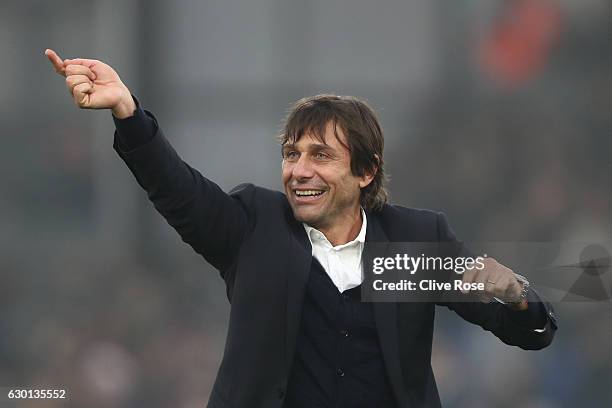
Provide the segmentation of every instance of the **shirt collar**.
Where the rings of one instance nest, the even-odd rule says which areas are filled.
[[[360,231],[355,239],[347,243],[334,247],[335,249],[339,249],[359,243],[363,244],[365,242],[367,227],[367,219],[366,214],[363,208],[360,208],[362,217],[362,225]],[[322,241],[327,243],[330,247],[332,246],[324,235],[318,230],[310,226],[305,223],[301,223],[304,227],[312,247],[314,244],[313,240],[318,239],[315,237],[321,237],[324,239]]]

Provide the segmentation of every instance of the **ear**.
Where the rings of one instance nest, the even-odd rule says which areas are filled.
[[[359,182],[360,188],[364,188],[370,184],[376,175],[378,170],[378,166],[375,166],[372,172],[365,172],[365,174],[361,177],[360,178]],[[379,159],[378,155],[374,155],[377,163],[379,163]]]

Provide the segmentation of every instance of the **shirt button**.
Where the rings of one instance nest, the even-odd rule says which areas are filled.
[[[343,369],[339,368],[336,370],[336,374],[340,377],[344,377],[345,373],[344,373]]]
[[[349,335],[349,330],[347,329],[342,329],[341,331],[340,329],[340,334],[344,337],[348,337]]]

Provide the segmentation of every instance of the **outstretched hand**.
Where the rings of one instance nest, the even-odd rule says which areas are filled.
[[[54,50],[46,49],[45,54],[58,74],[66,77],[66,85],[76,105],[84,109],[111,109],[116,117],[125,118],[132,115],[136,107],[129,90],[122,82],[119,76],[113,68],[99,60],[77,58],[62,60]]]

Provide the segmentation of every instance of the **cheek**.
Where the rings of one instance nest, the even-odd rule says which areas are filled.
[[[345,179],[343,180],[342,185],[342,191],[344,195],[352,198],[355,196],[359,196],[361,189],[359,185],[359,181],[350,175],[347,175]]]
[[[291,178],[292,173],[292,169],[290,165],[283,164],[282,167],[281,172],[281,176],[283,184],[286,184]]]

